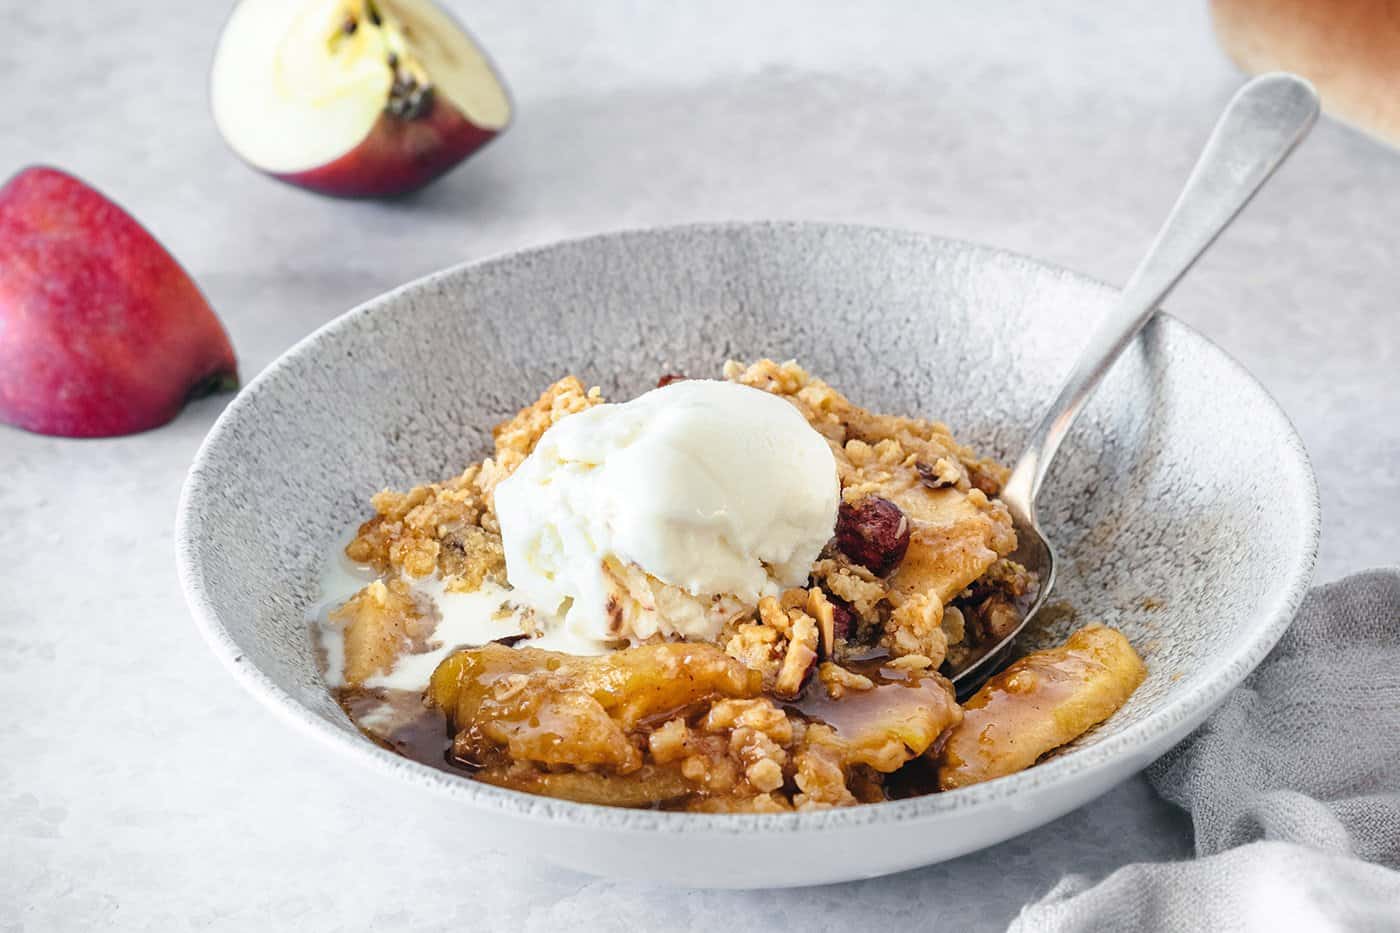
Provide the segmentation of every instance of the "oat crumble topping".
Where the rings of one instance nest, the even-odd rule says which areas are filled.
[[[807,585],[762,598],[754,610],[718,597],[704,610],[722,624],[715,643],[665,641],[655,618],[679,603],[680,591],[629,564],[603,568],[618,597],[613,632],[636,632],[633,646],[600,657],[576,657],[529,647],[540,621],[526,614],[519,642],[457,650],[438,666],[423,700],[450,730],[450,763],[482,781],[540,794],[611,805],[664,807],[706,812],[776,812],[844,806],[888,798],[888,780],[916,758],[929,762],[943,789],[1018,769],[1109,715],[1142,680],[1141,660],[1116,631],[1090,626],[1061,648],[1023,658],[1010,681],[1002,674],[962,706],[939,668],[962,662],[1015,627],[1036,591],[1036,577],[1010,559],[1017,541],[1010,513],[997,498],[1009,472],[961,443],[940,422],[869,412],[796,364],[763,359],[749,365],[728,361],[723,378],[783,397],[826,440],[835,458],[843,502],[836,535],[813,564]],[[350,695],[405,655],[422,651],[436,624],[432,608],[415,598],[409,581],[440,576],[448,592],[467,593],[508,582],[493,490],[522,463],[551,424],[603,402],[601,393],[568,375],[495,430],[493,454],[449,480],[373,495],[374,516],[361,525],[345,554],[381,574],[329,617],[344,634],[344,675]],[[966,721],[998,739],[980,745]],[[1045,701],[1017,703],[1009,692]],[[1081,711],[1072,723],[1059,713]]]

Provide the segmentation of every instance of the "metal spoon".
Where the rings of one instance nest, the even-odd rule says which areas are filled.
[[[1044,606],[1055,580],[1055,554],[1036,519],[1035,499],[1058,447],[1100,380],[1157,309],[1160,302],[1233,219],[1311,129],[1319,110],[1319,100],[1310,83],[1294,75],[1276,72],[1252,79],[1236,93],[1217,123],[1184,188],[1157,237],[1109,312],[1099,321],[1077,363],[1031,435],[1001,495],[1013,517],[1020,545],[1012,558],[1038,574],[1041,585],[1034,601],[1018,628],[950,676],[961,697],[972,692],[995,671],[1016,637]]]

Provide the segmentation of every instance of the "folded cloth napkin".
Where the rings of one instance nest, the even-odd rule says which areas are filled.
[[[1400,930],[1400,570],[1375,570],[1312,590],[1279,645],[1203,726],[1149,769],[1148,776],[1158,793],[1192,815],[1198,859],[1186,862],[1129,865],[1096,884],[1076,875],[1065,878],[1040,901],[1023,908],[1011,931],[1201,930],[1205,931]]]

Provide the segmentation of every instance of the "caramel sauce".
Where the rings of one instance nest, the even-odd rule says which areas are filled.
[[[913,759],[900,769],[885,777],[884,790],[886,799],[897,800],[940,792],[937,764],[932,760],[938,745],[936,745],[928,754]]]
[[[819,678],[813,677],[798,698],[783,704],[785,708],[808,721],[829,725],[840,735],[848,736],[858,734],[873,723],[883,720],[900,706],[890,691],[882,688],[897,685],[904,687],[911,686],[911,678],[906,671],[885,666],[888,657],[876,656],[862,660],[845,662],[841,665],[851,672],[863,675],[875,683],[875,689],[861,691],[849,690],[839,699],[833,698]]]
[[[1125,701],[1146,674],[1141,660],[1120,633],[1096,624],[1077,631],[1063,646],[1026,655],[993,677],[959,709],[946,678],[927,670],[911,671],[891,665],[883,652],[843,661],[842,668],[871,680],[869,689],[814,675],[798,697],[778,703],[790,716],[830,728],[845,764],[848,782],[861,800],[896,799],[957,788],[1024,769],[1109,716]],[[459,757],[473,742],[455,742],[446,714],[414,691],[348,688],[337,691],[337,700],[360,730],[377,745],[434,768],[530,792],[622,806],[685,808],[696,796],[676,765],[636,761],[642,769],[610,776],[601,758],[573,771],[546,766],[515,771],[507,759],[472,762]],[[497,647],[485,653],[501,667],[484,677],[487,683],[508,672],[536,672],[546,677],[571,666],[570,674],[612,706],[629,708],[628,736],[622,748],[633,758],[645,747],[646,735],[673,719],[696,720],[726,695],[755,695],[757,688],[719,677],[731,662],[727,658],[710,674],[729,689],[704,689],[710,684],[690,682],[696,672],[651,664],[631,670],[615,658],[619,669],[596,681],[592,662]],[[549,745],[586,739],[568,707],[526,702],[517,711],[510,701],[529,698],[512,694],[496,702],[496,720],[511,728],[514,740],[529,740],[531,761]],[[924,752],[904,763],[910,749]],[[472,716],[483,697],[473,695]]]
[[[510,787],[516,784],[454,754],[453,736],[446,715],[415,692],[377,688],[343,688],[335,692],[337,701],[364,735],[383,748],[442,771],[483,779]],[[885,665],[889,658],[879,653],[843,664],[850,671],[864,675],[875,683],[874,690],[849,690],[839,699],[833,697],[819,678],[813,677],[798,698],[781,704],[789,712],[807,722],[829,725],[839,736],[854,742],[878,725],[905,718],[910,698],[906,691],[922,684],[931,691],[943,689],[929,672],[911,673]],[[937,791],[935,777],[923,777],[930,769],[924,758],[918,758],[888,777],[887,798]],[[707,694],[702,701],[653,713],[637,723],[638,732],[646,733],[677,716],[690,721],[700,719],[721,694]],[[621,805],[682,810],[693,794],[677,796],[645,802],[626,799],[629,783],[642,783],[635,778],[612,780]],[[549,732],[551,724],[532,717],[527,726]],[[546,787],[515,787],[540,794]],[[540,781],[561,780],[558,775],[543,774]],[[557,731],[566,731],[570,724],[556,724]],[[585,775],[578,780],[607,781]],[[647,776],[646,784],[658,783],[656,777]],[[648,765],[648,771],[671,772]],[[557,659],[551,658],[548,667],[558,667]]]
[[[864,689],[842,684],[840,695],[833,695],[834,685],[843,683],[839,678],[831,685],[819,674],[800,698],[786,705],[788,711],[812,723],[822,723],[831,729],[848,766],[866,765],[878,774],[868,774],[877,799],[885,798],[880,786],[887,776],[902,770],[940,740],[962,717],[947,679],[929,670],[912,671],[885,665],[882,659],[846,664],[847,670],[867,678],[872,685]],[[864,773],[858,768],[849,774],[854,779]]]
[[[1043,755],[1071,741],[1115,712],[1143,680],[1146,672],[1141,658],[1120,633],[1100,625],[1089,625],[1073,634],[1063,646],[1035,652],[1019,659],[989,680],[964,706],[964,721],[954,729],[941,752],[940,786],[947,791],[1016,772],[1035,764]]]
[[[428,766],[454,773],[471,773],[469,767],[452,756],[452,741],[446,718],[442,711],[428,706],[418,692],[377,688],[373,689],[343,688],[335,691],[337,701],[360,731],[377,745]],[[372,729],[368,724],[379,720],[387,720],[383,729]]]

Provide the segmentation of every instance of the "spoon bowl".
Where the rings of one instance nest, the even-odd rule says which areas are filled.
[[[1018,634],[1033,622],[1051,594],[1055,577],[1055,552],[1037,520],[1035,499],[1061,443],[1105,374],[1155,313],[1159,304],[1309,132],[1321,110],[1318,96],[1308,81],[1288,73],[1273,73],[1252,79],[1234,95],[1219,119],[1170,214],[1115,304],[1100,320],[1072,370],[1025,445],[1001,496],[1011,513],[1018,533],[1018,549],[1013,558],[1037,574],[1040,583],[1033,602],[1013,631],[949,674],[960,698],[973,693],[1007,656]]]
[[[1008,557],[1036,575],[1037,586],[1019,624],[1000,640],[984,648],[979,655],[949,675],[960,701],[965,700],[1015,655],[1017,639],[1050,599],[1055,584],[1056,558],[1052,545],[1035,521],[1020,508],[1008,503],[1017,536],[1017,549]]]

